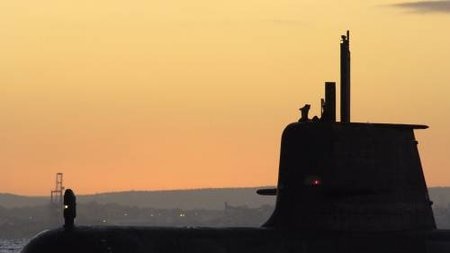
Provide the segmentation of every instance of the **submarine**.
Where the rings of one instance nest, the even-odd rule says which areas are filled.
[[[321,102],[321,115],[309,118],[309,103],[302,107],[300,120],[288,125],[282,134],[277,188],[261,189],[256,193],[276,197],[275,209],[269,219],[260,227],[236,228],[118,226],[79,226],[75,225],[76,211],[76,197],[72,190],[66,190],[64,197],[64,226],[39,233],[23,248],[22,253],[52,253],[56,252],[77,253],[111,252],[118,253],[153,253],[174,252],[199,253],[203,252],[292,253],[436,253],[450,252],[450,230],[438,230],[436,226],[421,163],[414,131],[429,128],[425,125],[378,123],[359,123],[350,121],[350,35],[348,31],[340,39],[340,121],[336,121],[336,82],[325,82],[325,95]]]

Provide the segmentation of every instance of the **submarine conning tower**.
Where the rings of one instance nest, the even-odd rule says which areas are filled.
[[[420,230],[431,230],[436,228],[418,151],[414,130],[428,128],[423,125],[356,123],[350,121],[350,65],[349,32],[341,38],[341,122],[336,122],[335,95],[335,83],[329,82],[325,83],[325,97],[322,101],[322,117],[308,118],[309,104],[302,108],[302,116],[300,120],[287,126],[282,135],[278,182],[277,189],[260,190],[260,194],[277,195],[275,210],[263,227],[312,231],[373,232]]]

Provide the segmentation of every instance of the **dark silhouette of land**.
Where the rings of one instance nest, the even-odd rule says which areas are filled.
[[[233,205],[246,205],[252,208],[267,204],[274,204],[275,198],[269,198],[256,195],[256,190],[263,187],[250,187],[248,188],[227,188],[205,189],[179,190],[153,191],[136,191],[112,192],[84,195],[77,195],[77,203],[85,203],[96,202],[100,204],[117,204],[129,206],[146,207],[154,207],[166,209],[174,208],[189,209],[199,209],[222,210],[225,201]],[[42,205],[47,205],[50,201],[49,197],[31,197],[9,194],[4,194],[0,193],[0,206],[8,208]]]
[[[81,225],[122,225],[153,226],[194,226],[217,227],[241,226],[252,227],[259,226],[264,223],[273,211],[275,198],[262,197],[255,194],[256,188],[227,188],[223,189],[210,189],[194,190],[125,192],[105,193],[97,195],[90,195],[78,196],[77,202],[81,202],[78,207],[77,223]],[[62,226],[62,219],[54,216],[53,210],[48,206],[49,201],[48,197],[28,197],[6,194],[0,194],[0,238],[29,238],[42,230]],[[450,187],[433,187],[429,189],[430,197],[433,202],[433,210],[438,228],[445,229],[450,229]],[[188,197],[196,199],[195,203],[199,203],[199,207],[183,204],[187,208],[181,208],[179,204]],[[151,199],[153,206],[146,202],[145,199]],[[209,205],[211,199],[214,199],[213,204]]]
[[[196,208],[189,209],[173,208],[147,207],[132,206],[109,203],[88,202],[83,204],[77,204],[76,225],[107,226],[113,225],[130,226],[195,227],[193,226],[212,227],[256,227],[262,225],[264,221],[268,219],[273,210],[274,205],[264,205],[257,207],[249,207],[245,205],[233,205],[223,201],[221,210]],[[64,221],[62,217],[61,211],[57,212],[52,206],[48,205],[8,208],[0,207],[0,238],[28,238],[45,229],[57,228],[63,226]]]

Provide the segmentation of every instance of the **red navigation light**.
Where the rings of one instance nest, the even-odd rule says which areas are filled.
[[[312,176],[308,176],[305,178],[304,185],[308,187],[316,187],[322,184],[321,178],[318,176],[314,175]]]
[[[313,179],[311,184],[313,185],[311,186],[317,186],[321,184],[320,180],[318,179]]]

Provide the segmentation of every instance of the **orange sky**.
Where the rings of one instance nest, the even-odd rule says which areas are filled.
[[[0,1],[0,191],[31,195],[46,195],[53,186],[56,172],[64,172],[66,186],[74,189],[77,194],[111,191],[271,185],[276,185],[281,132],[285,125],[298,119],[298,108],[305,103],[312,103],[312,114],[319,114],[320,99],[323,95],[323,81],[339,81],[339,37],[346,29],[351,29],[352,73],[352,121],[395,122],[428,124],[430,129],[417,132],[426,178],[430,186],[450,185],[450,98],[450,10],[436,6],[392,6],[403,1],[356,1],[230,0],[226,1],[204,0],[107,0],[87,0]]]

